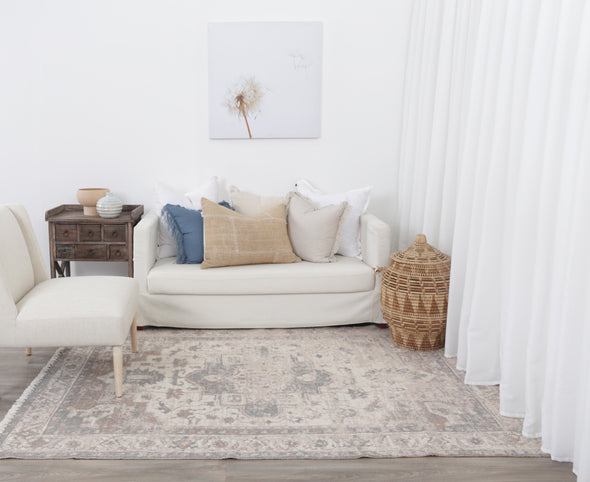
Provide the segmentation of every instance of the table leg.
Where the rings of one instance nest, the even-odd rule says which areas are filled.
[[[62,261],[61,263],[58,261],[54,261],[53,264],[52,274],[52,278],[56,278],[56,273],[60,277],[69,277],[71,276],[70,267],[70,262],[68,261]]]

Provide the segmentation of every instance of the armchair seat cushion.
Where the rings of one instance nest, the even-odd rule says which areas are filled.
[[[138,308],[138,289],[136,280],[131,278],[107,276],[88,276],[84,277],[50,279],[40,283],[25,295],[17,305],[16,330],[16,345],[27,346],[78,346],[123,345]]]
[[[375,275],[373,269],[359,259],[340,256],[336,256],[334,263],[318,263],[304,262],[289,264],[269,264],[223,267],[206,270],[199,269],[193,265],[180,265],[175,263],[173,258],[159,259],[149,273],[147,281],[149,293],[156,294],[196,295],[251,295],[325,293],[345,293],[371,291],[375,286]]]

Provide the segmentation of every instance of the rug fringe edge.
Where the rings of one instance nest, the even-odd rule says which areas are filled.
[[[64,351],[64,347],[59,347],[51,358],[34,379],[13,404],[0,423],[0,435],[3,435],[7,427],[14,418],[17,413],[22,406],[31,395],[33,391],[47,375],[49,370],[56,362],[60,354]]]

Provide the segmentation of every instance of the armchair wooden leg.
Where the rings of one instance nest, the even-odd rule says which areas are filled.
[[[116,397],[122,397],[123,371],[123,357],[122,346],[113,346],[113,361],[114,371],[115,387],[115,391]]]
[[[136,353],[138,352],[137,333],[137,327],[136,316],[133,321],[130,329],[131,341],[132,352]]]
[[[28,347],[26,349],[26,356],[31,356],[32,354],[32,348]]]

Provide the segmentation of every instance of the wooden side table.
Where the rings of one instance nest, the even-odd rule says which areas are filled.
[[[45,216],[49,229],[50,259],[51,278],[70,276],[70,261],[128,261],[128,276],[133,278],[133,228],[139,222],[144,210],[143,205],[124,205],[122,213],[118,217],[109,219],[96,216],[84,216],[82,205],[61,205],[47,211]]]

